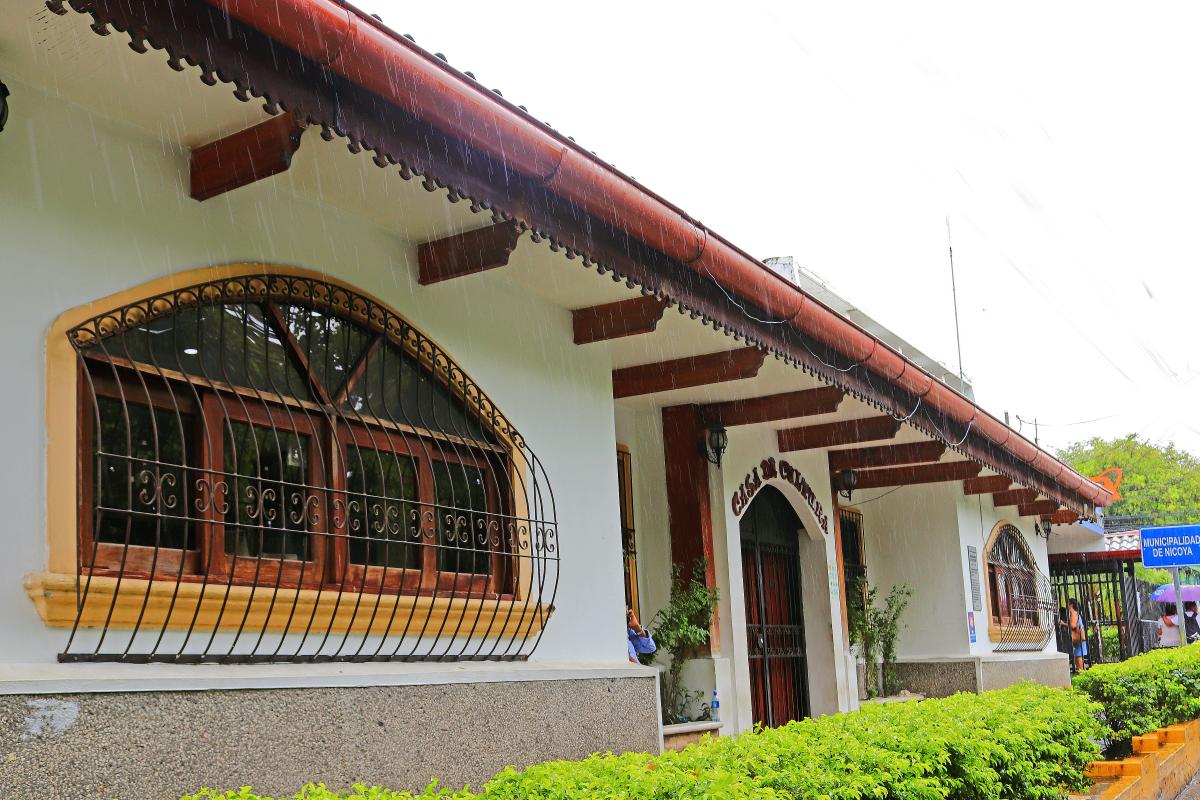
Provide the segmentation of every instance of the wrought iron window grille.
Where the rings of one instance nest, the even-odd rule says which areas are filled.
[[[379,303],[330,282],[299,276],[262,274],[213,281],[162,294],[99,315],[68,331],[79,367],[79,523],[74,621],[60,661],[194,662],[447,660],[524,659],[537,647],[555,599],[559,557],[556,512],[547,474],[522,437],[475,383],[428,337]]]
[[[989,599],[991,607],[990,632],[995,652],[1042,650],[1054,634],[1056,620],[1052,586],[1048,577],[1038,570],[1019,530],[1011,524],[1003,523],[986,553]]]

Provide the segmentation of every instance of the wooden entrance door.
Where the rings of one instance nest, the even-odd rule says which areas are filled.
[[[809,715],[807,671],[798,540],[803,525],[789,503],[777,489],[767,486],[761,489],[741,519],[742,562],[751,686],[755,722],[768,726],[777,726]]]

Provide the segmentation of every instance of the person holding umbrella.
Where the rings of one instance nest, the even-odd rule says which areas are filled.
[[[1157,625],[1158,631],[1158,647],[1162,647],[1167,648],[1180,646],[1181,642],[1180,633],[1176,616],[1164,612],[1160,617]]]
[[[1160,618],[1158,625],[1160,647],[1171,647],[1200,640],[1200,621],[1197,617],[1197,606],[1196,601],[1200,596],[1200,585],[1182,585],[1181,590],[1184,609],[1184,620],[1181,626],[1177,614],[1164,613]],[[1169,608],[1177,604],[1174,584],[1162,584],[1151,594],[1150,599]],[[1181,635],[1185,638],[1182,642]]]

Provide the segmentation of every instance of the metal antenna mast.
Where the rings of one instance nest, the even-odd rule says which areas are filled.
[[[960,331],[955,272],[953,257],[953,251],[949,218],[947,215],[945,219],[947,231],[949,258],[955,326],[957,352],[960,383],[963,381],[963,368]]]

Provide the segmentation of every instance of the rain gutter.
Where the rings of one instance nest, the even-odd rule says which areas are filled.
[[[1112,502],[1109,493],[1068,467],[885,344],[810,296],[731,243],[701,225],[678,208],[489,91],[451,70],[446,64],[345,2],[330,0],[204,0],[211,5],[399,107],[438,130],[485,153],[549,191],[623,231],[721,287],[736,302],[744,302],[838,352],[998,446],[1055,483],[1101,507]]]

